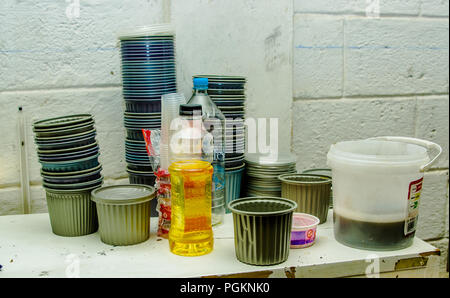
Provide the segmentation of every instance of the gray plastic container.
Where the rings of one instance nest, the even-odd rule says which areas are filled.
[[[319,218],[321,223],[326,222],[329,208],[331,185],[332,182],[330,177],[310,174],[283,174],[278,177],[282,184],[282,197],[295,201],[298,206],[295,212],[305,213],[313,215]]]
[[[121,246],[137,244],[146,241],[150,235],[150,202],[155,196],[155,189],[149,186],[133,184],[128,185],[118,185],[103,187],[92,191],[92,200],[96,202],[99,222],[99,229],[102,242],[107,244]]]
[[[46,187],[46,197],[50,220],[53,233],[60,236],[70,237],[87,235],[96,232],[98,228],[98,224],[96,206],[91,200],[91,192],[93,187],[85,189],[77,190],[53,190]]]
[[[232,211],[233,215],[235,247],[236,256],[239,261],[252,265],[274,265],[286,261],[289,255],[291,230],[292,226],[292,215],[297,205],[294,201],[282,198],[270,197],[250,197],[248,198],[243,198],[232,201],[228,204],[228,208]]]

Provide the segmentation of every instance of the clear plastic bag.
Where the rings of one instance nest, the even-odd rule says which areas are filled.
[[[161,158],[160,153],[161,135],[160,130],[152,130],[142,129],[148,155],[153,168],[158,170],[155,171],[156,178],[155,183],[155,187],[157,191],[157,197],[158,203],[156,208],[159,214],[158,228],[157,235],[164,238],[168,238],[169,228],[170,230],[171,213],[170,190],[170,177],[168,169],[163,169],[160,164]]]

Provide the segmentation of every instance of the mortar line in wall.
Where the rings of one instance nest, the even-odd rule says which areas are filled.
[[[345,90],[346,74],[345,70],[346,62],[346,48],[345,35],[346,17],[342,18],[342,46],[343,44],[342,53],[342,70],[341,89],[341,97],[344,97],[344,94],[346,94]]]
[[[294,134],[294,128],[293,117],[294,111],[293,113],[294,105],[294,100],[291,101],[290,114],[290,145],[290,152],[294,152],[293,144]],[[291,49],[295,48],[294,35],[294,31],[295,31],[294,27],[295,19],[294,21],[295,16],[294,9],[294,0],[292,0],[291,2],[292,12],[293,10],[291,21],[292,34],[291,35]],[[291,78],[291,88],[293,91],[294,81],[294,69],[293,65],[294,57],[294,51],[292,50],[290,52]]]
[[[415,103],[414,104],[414,117],[413,121],[414,129],[414,136],[417,137],[417,125],[418,109],[418,101],[416,96],[414,99]]]
[[[10,183],[6,184],[0,184],[0,189],[16,188],[20,188],[20,183]],[[115,178],[110,177],[106,177],[105,176],[104,181],[113,180],[119,180],[126,179],[129,177],[127,176],[121,176],[117,177],[113,177]],[[42,186],[42,181],[32,180],[30,180],[30,186]]]
[[[91,86],[85,85],[76,86],[64,87],[53,87],[43,88],[21,89],[16,89],[0,90],[0,94],[17,93],[23,93],[46,92],[52,92],[69,91],[78,90],[76,91],[83,90],[83,89],[93,91],[97,90],[110,89],[117,89],[122,88],[122,84],[108,84],[104,85],[95,85]]]
[[[449,239],[449,237],[443,236],[441,237],[426,239],[422,239],[422,240],[427,242],[434,241],[444,240]]]
[[[364,19],[368,18],[364,12],[333,12],[294,12],[294,17],[298,15],[298,16],[321,17],[327,16],[340,17],[345,17],[360,18]],[[421,11],[417,14],[396,14],[392,13],[384,14],[380,14],[379,19],[408,19],[415,18],[419,19],[440,20],[448,20],[450,16],[442,16],[422,15]]]
[[[425,93],[421,94],[402,94],[394,95],[396,94],[388,95],[365,95],[343,96],[339,96],[321,97],[317,98],[305,97],[295,97],[294,96],[293,101],[307,101],[330,100],[334,100],[357,99],[363,99],[386,98],[393,98],[424,97],[447,96],[449,96],[449,93]]]
[[[439,168],[432,168],[427,170],[427,172],[444,172],[449,170],[449,168],[441,167],[437,167]]]

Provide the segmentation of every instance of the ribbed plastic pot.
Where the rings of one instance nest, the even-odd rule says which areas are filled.
[[[244,263],[252,265],[274,265],[286,261],[289,255],[290,243],[290,238],[292,226],[292,215],[297,206],[295,202],[284,198],[268,197],[250,197],[234,200],[228,204],[228,208],[232,211],[233,215],[235,247],[236,256],[238,260]]]
[[[314,169],[309,169],[302,171],[302,174],[311,174],[325,176],[331,178],[332,178],[332,172],[330,168],[312,168]],[[330,198],[329,207],[332,208],[333,204],[333,194],[332,187],[331,185]]]
[[[46,188],[46,197],[50,220],[53,233],[60,236],[70,237],[87,235],[96,232],[98,228],[98,223],[96,205],[91,200],[91,194],[92,188],[83,190],[63,191],[53,190]]]
[[[155,196],[155,188],[143,185],[131,185],[117,185],[99,188],[92,192],[92,200],[96,202],[99,222],[99,229],[102,242],[111,245],[121,246],[138,244],[147,240],[150,234],[150,202]]]
[[[154,186],[156,178],[157,177],[153,174],[145,175],[138,175],[131,173],[133,172],[128,172],[129,174],[129,180],[130,184],[141,184],[145,185]]]
[[[282,184],[282,191],[281,196],[296,202],[298,207],[295,212],[305,213],[313,215],[319,218],[321,223],[326,223],[329,207],[329,202],[331,187],[331,178],[325,176],[309,174],[283,174],[278,177]]]
[[[241,190],[241,186],[243,173],[245,169],[243,167],[242,169],[234,171],[225,171],[226,192],[226,206],[228,206],[229,202],[239,198],[240,196]],[[227,207],[226,209],[226,213],[231,213],[231,212]]]
[[[159,100],[140,101],[126,100],[125,100],[126,106],[126,112],[141,113],[150,113],[161,112],[161,101]]]

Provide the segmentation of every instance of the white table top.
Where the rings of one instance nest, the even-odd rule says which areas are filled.
[[[156,217],[151,220],[151,237],[146,241],[137,245],[121,247],[115,247],[102,243],[98,232],[83,237],[61,237],[52,233],[48,214],[0,216],[0,263],[3,267],[0,273],[0,277],[63,277],[77,275],[81,277],[184,277],[227,276],[288,277],[292,277],[295,272],[295,277],[334,277],[364,274],[369,263],[366,258],[374,255],[379,256],[380,272],[391,272],[397,270],[399,259],[419,259],[424,256],[438,254],[439,250],[416,237],[412,246],[402,250],[383,252],[374,252],[355,249],[343,245],[334,240],[331,210],[327,222],[318,227],[316,243],[309,248],[291,249],[288,260],[282,264],[271,266],[252,266],[239,262],[235,256],[232,218],[231,214],[227,214],[223,224],[214,228],[214,249],[210,254],[197,257],[183,257],[172,254],[169,249],[168,240],[156,237]],[[407,266],[421,266],[416,262],[409,262]],[[79,271],[72,269],[79,265]]]

